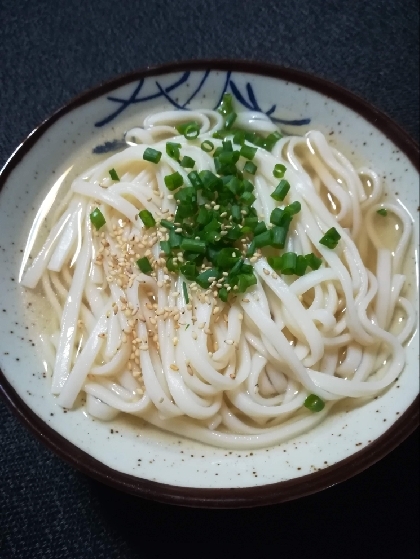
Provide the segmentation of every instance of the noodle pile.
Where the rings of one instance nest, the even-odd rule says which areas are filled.
[[[166,139],[181,144],[181,153],[194,159],[197,170],[214,170],[214,159],[199,147],[206,138],[217,147],[223,143],[212,134],[223,127],[222,115],[211,110],[160,112],[145,119],[143,128],[132,129],[126,136],[129,147],[90,168],[73,182],[56,215],[48,237],[23,278],[22,284],[30,289],[40,285],[51,309],[53,332],[44,353],[52,371],[51,390],[62,407],[71,409],[80,393],[85,393],[88,414],[103,420],[112,420],[120,412],[133,414],[162,429],[212,445],[233,449],[253,449],[274,445],[309,430],[324,419],[338,399],[372,397],[390,385],[400,375],[405,363],[404,346],[415,326],[415,312],[409,301],[401,295],[405,280],[401,267],[413,231],[410,218],[397,202],[384,201],[382,181],[372,169],[356,169],[339,151],[329,146],[323,134],[313,130],[302,137],[285,135],[270,152],[259,148],[255,156],[255,209],[269,227],[272,209],[297,200],[302,207],[291,223],[285,251],[301,254],[315,253],[323,260],[320,267],[299,277],[275,272],[261,253],[251,260],[258,283],[224,303],[212,292],[167,271],[159,244],[166,234],[158,220],[174,215],[177,204],[163,178],[177,171],[189,186],[188,171],[165,153]],[[234,126],[266,135],[277,129],[263,113],[242,112]],[[389,248],[378,233],[377,222],[392,217],[399,219],[398,242]],[[291,190],[280,204],[270,196],[277,184],[272,167],[283,163]],[[199,138],[187,141],[174,127],[192,119],[200,124]],[[319,240],[333,226],[342,237],[334,251],[320,244]],[[327,404],[316,414],[303,406],[309,394],[315,394]],[[153,274],[142,274],[135,262],[146,255],[155,264]],[[90,214],[98,206],[107,223],[98,231],[91,225]],[[158,165],[143,160],[144,150],[151,147],[163,153]],[[138,215],[145,208],[156,218],[157,227],[146,229]],[[109,170],[115,168],[120,180],[112,181]],[[404,318],[392,329],[398,311]],[[188,284],[188,298],[182,284]],[[377,214],[386,208],[386,217]]]

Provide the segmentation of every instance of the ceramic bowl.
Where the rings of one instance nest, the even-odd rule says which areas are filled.
[[[234,62],[194,61],[134,72],[94,88],[71,101],[32,132],[7,161],[0,178],[0,389],[11,408],[45,444],[79,470],[110,485],[134,494],[166,502],[205,507],[241,507],[280,502],[318,491],[353,476],[385,455],[413,431],[418,424],[418,331],[407,348],[407,364],[400,378],[382,395],[356,408],[343,405],[311,432],[275,447],[251,452],[232,452],[203,445],[160,432],[138,420],[121,416],[110,424],[92,420],[81,407],[68,412],[59,407],[50,392],[37,342],[36,329],[46,318],[35,313],[18,282],[30,227],[42,227],[43,215],[38,210],[47,193],[59,188],[71,174],[72,165],[80,153],[89,153],[92,158],[123,148],[125,130],[142,123],[144,116],[156,110],[177,108],[216,107],[225,91],[232,93],[238,105],[270,115],[286,133],[302,134],[311,129],[321,130],[332,143],[358,164],[372,165],[412,215],[418,239],[418,146],[390,119],[361,99],[337,86],[318,78],[294,70],[254,63]],[[413,278],[413,292],[417,297],[417,278]],[[417,247],[410,258],[417,260]]]

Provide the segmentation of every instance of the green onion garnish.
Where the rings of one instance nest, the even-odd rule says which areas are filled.
[[[145,226],[145,227],[149,228],[155,226],[156,222],[151,212],[146,209],[139,212],[139,216],[143,222]]]
[[[120,179],[118,175],[116,170],[113,168],[109,170],[109,174],[112,180],[117,181],[121,180]]]
[[[288,253],[284,253],[281,257],[281,270],[284,275],[293,275],[295,272],[296,267],[297,263],[297,257],[296,253],[290,252],[286,252]]]
[[[156,164],[160,161],[162,154],[161,152],[152,148],[146,148],[146,149],[143,154],[143,159],[152,163]]]
[[[384,217],[387,216],[387,210],[388,209],[382,208],[378,210],[377,209],[377,214],[378,214]]]
[[[217,110],[221,114],[225,116],[232,112],[233,112],[232,95],[227,93],[224,93],[222,99],[222,100]]]
[[[271,244],[272,237],[271,236],[271,231],[266,231],[264,232],[259,234],[254,237],[254,244],[256,248],[261,248],[267,246]]]
[[[180,152],[181,144],[172,142],[167,142],[166,145],[166,152],[168,156],[178,161],[180,156]]]
[[[188,140],[194,139],[198,137],[200,131],[200,127],[198,123],[194,121],[192,121],[185,123],[181,124],[176,127],[177,131],[181,134]]]
[[[335,227],[331,227],[320,240],[319,243],[331,249],[337,248],[336,247],[341,237],[339,233],[337,231]]]
[[[167,241],[161,241],[160,244],[161,251],[163,251],[166,256],[170,255],[171,251],[171,247],[169,242]]]
[[[276,164],[273,170],[273,177],[282,179],[286,171],[286,167],[282,164]]]
[[[196,253],[204,254],[206,251],[206,243],[202,240],[183,238],[180,245],[181,249],[185,251],[198,252]]]
[[[153,269],[147,257],[144,257],[139,259],[136,263],[141,272],[145,274],[151,273]]]
[[[105,225],[106,221],[102,213],[99,208],[97,208],[91,213],[90,214],[90,220],[91,222],[94,226],[96,230],[98,230],[104,225]]]
[[[306,257],[302,255],[298,255],[296,261],[296,265],[294,271],[295,274],[299,276],[303,276],[305,273],[308,266],[308,263]]]
[[[257,165],[256,165],[251,161],[247,161],[244,166],[243,171],[246,172],[251,173],[249,174],[255,175],[255,174],[257,170]]]
[[[226,130],[230,130],[233,125],[237,117],[237,114],[234,112],[232,112],[226,117],[225,122],[225,126]]]
[[[309,267],[315,270],[319,269],[322,263],[321,259],[315,256],[315,254],[311,253],[305,256],[307,262]]]
[[[268,151],[271,151],[276,143],[283,137],[281,133],[277,131],[273,133],[272,133],[265,138],[263,147]]]
[[[258,149],[247,145],[242,145],[241,149],[240,150],[240,155],[245,158],[251,160],[253,159]]]
[[[288,193],[290,189],[290,184],[285,180],[281,180],[274,191],[271,195],[272,198],[277,201],[283,201]]]
[[[164,181],[167,188],[171,191],[173,191],[183,185],[183,178],[178,171],[174,173],[169,175],[164,176]]]
[[[165,228],[173,230],[175,227],[174,223],[170,221],[163,219],[162,219],[160,223],[161,226]]]
[[[288,230],[286,227],[280,226],[276,226],[271,229],[271,243],[270,243],[274,248],[283,249],[285,245],[287,236]]]
[[[323,410],[325,406],[325,404],[323,400],[314,394],[310,394],[305,400],[304,402],[304,406],[312,412],[319,412]]]
[[[189,303],[189,299],[187,287],[185,282],[183,282],[183,292],[185,300],[187,304]]]
[[[201,143],[201,149],[207,153],[209,153],[214,149],[214,145],[211,141],[207,140],[206,140]]]
[[[188,156],[184,156],[180,163],[181,166],[185,168],[193,168],[195,165],[195,160]]]
[[[299,201],[294,201],[294,202],[290,204],[284,208],[285,213],[286,213],[290,216],[292,216],[300,212],[301,210],[301,205]]]

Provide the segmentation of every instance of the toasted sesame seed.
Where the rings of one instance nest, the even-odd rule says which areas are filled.
[[[175,364],[171,364],[170,367],[171,370],[175,371],[179,371],[179,367]]]
[[[266,268],[263,268],[263,271],[265,275],[270,275],[269,269],[268,271]]]

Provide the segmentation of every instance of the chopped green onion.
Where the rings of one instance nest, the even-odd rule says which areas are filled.
[[[173,272],[177,273],[179,268],[179,267],[178,263],[175,263],[173,257],[169,257],[166,262],[166,266],[169,272]]]
[[[290,189],[290,184],[285,180],[281,180],[274,191],[271,195],[272,198],[277,201],[283,201],[288,193]]]
[[[243,293],[251,286],[256,284],[257,283],[257,279],[255,275],[252,273],[250,274],[240,274],[239,276],[237,286],[238,284],[238,289],[239,293]]]
[[[309,267],[315,270],[319,269],[322,263],[322,260],[312,253],[305,255],[305,257]]]
[[[325,406],[325,402],[315,394],[311,394],[305,399],[304,404],[304,406],[312,412],[319,412],[323,410]]]
[[[195,165],[195,160],[188,156],[184,156],[180,163],[181,166],[185,168],[193,168]]]
[[[249,245],[247,251],[246,250],[246,255],[247,257],[251,257],[254,255],[256,247],[255,240],[254,238]]]
[[[284,253],[281,257],[282,262],[281,263],[281,270],[284,275],[291,275],[295,273],[295,270],[297,262],[297,257],[296,253],[290,252],[286,252],[288,253]]]
[[[176,172],[171,174],[164,177],[164,181],[166,186],[168,190],[173,191],[183,185],[183,179],[179,172]]]
[[[286,227],[280,226],[276,226],[271,229],[271,244],[274,248],[283,249],[285,245],[288,230]]]
[[[244,204],[249,206],[253,204],[253,203],[256,199],[256,196],[251,192],[245,192],[241,195],[240,200],[243,204]]]
[[[109,170],[109,174],[112,180],[116,181],[120,181],[120,179],[118,175],[116,170],[113,168]]]
[[[187,304],[189,303],[189,299],[187,287],[185,282],[183,282],[183,292],[185,300]]]
[[[258,149],[247,145],[242,145],[241,149],[240,150],[240,155],[245,158],[249,160],[252,160],[254,157]]]
[[[229,293],[226,287],[222,287],[218,292],[218,295],[220,299],[224,302],[227,302]]]
[[[200,128],[199,123],[194,120],[191,120],[187,122],[184,122],[175,127],[179,133],[183,135],[184,136],[186,131],[190,128],[192,127],[197,129],[198,131]]]
[[[275,208],[271,213],[270,218],[270,222],[274,225],[278,226],[282,225],[283,221],[284,214],[284,210],[280,208]]]
[[[217,110],[221,114],[225,116],[232,112],[233,111],[232,96],[232,95],[228,93],[224,93],[222,99],[222,100]]]
[[[180,246],[182,250],[187,251],[196,252],[202,254],[206,253],[206,243],[202,240],[183,238],[181,243]]]
[[[267,260],[268,264],[275,270],[277,271],[281,271],[282,267],[282,258],[280,257],[268,257]]]
[[[91,222],[94,226],[96,230],[98,230],[104,225],[105,225],[106,221],[102,213],[99,208],[97,208],[91,213],[90,214],[90,220]]]
[[[247,161],[244,166],[243,171],[246,172],[247,172],[253,175],[256,173],[257,169],[257,165],[256,165],[251,161]]]
[[[173,230],[175,227],[174,223],[170,221],[163,219],[162,219],[160,223],[161,226],[167,229],[169,229]]]
[[[271,151],[276,143],[283,137],[281,133],[277,131],[273,133],[272,133],[265,138],[264,143],[264,147],[267,151]]]
[[[147,257],[144,257],[139,259],[136,263],[141,272],[145,274],[151,273],[153,269]]]
[[[193,187],[198,190],[202,188],[203,186],[202,182],[197,171],[191,171],[188,175],[188,177]]]
[[[377,209],[377,214],[378,214],[384,217],[387,216],[387,210],[388,209],[382,208],[378,210]]]
[[[265,224],[265,222],[258,222],[258,217],[250,216],[252,217],[248,217],[244,218],[243,223],[244,227],[248,227],[253,231],[254,235],[264,232],[267,228]]]
[[[161,241],[160,243],[160,247],[162,251],[163,251],[165,255],[169,255],[171,252],[171,247],[169,242],[167,241]]]
[[[226,270],[232,267],[239,260],[241,255],[239,250],[230,248],[223,248],[217,253],[216,263],[219,268]]]
[[[282,179],[286,171],[286,167],[282,164],[276,164],[273,170],[273,177]]]
[[[226,118],[225,123],[225,129],[230,130],[233,125],[236,119],[237,119],[237,115],[235,112],[231,112]]]
[[[335,227],[331,227],[326,233],[320,240],[319,243],[331,249],[337,248],[336,247],[341,237]]]
[[[231,207],[231,211],[232,221],[238,223],[242,220],[242,216],[240,206],[239,206],[235,204]]]
[[[220,273],[218,269],[216,268],[211,268],[203,272],[198,275],[195,281],[200,287],[205,288],[207,289],[214,279],[210,281],[210,278],[215,278],[216,280],[220,278]]]
[[[267,227],[264,221],[261,221],[254,225],[254,229],[253,232],[254,236],[256,236],[266,231],[267,231]],[[257,218],[246,218],[244,221],[244,225],[254,223],[254,220],[257,220]]]
[[[223,184],[220,178],[215,175],[215,174],[208,170],[204,170],[199,173],[199,178],[200,178],[204,188],[205,189],[210,191],[219,189],[222,184]]]
[[[169,243],[171,247],[171,248],[175,248],[180,247],[183,238],[182,236],[177,234],[173,229],[169,229]]]
[[[189,327],[190,325],[191,324],[187,324],[185,328],[186,331]]]
[[[239,131],[236,131],[233,137],[233,142],[236,144],[240,145],[244,144],[245,138],[245,132],[241,130],[237,130]]]
[[[284,210],[289,216],[292,216],[300,212],[301,210],[301,203],[298,201],[294,201],[294,202],[285,207]]]
[[[256,248],[261,248],[270,245],[272,240],[271,235],[271,231],[266,231],[262,233],[259,233],[261,234],[255,236],[253,240]]]
[[[156,164],[160,161],[162,154],[161,152],[152,148],[146,148],[146,149],[143,154],[143,159],[145,160]]]
[[[214,148],[214,144],[210,141],[208,140],[204,140],[201,144],[201,149],[207,153],[211,152]]]
[[[197,274],[196,271],[194,262],[186,262],[188,263],[182,265],[180,268],[182,274],[189,280],[194,280]]]
[[[305,273],[308,266],[308,263],[306,257],[302,255],[298,255],[297,258],[294,273],[299,276],[303,276]]]
[[[183,135],[187,140],[192,139],[194,139],[198,137],[200,129],[200,127],[198,123],[194,121],[189,121],[191,122],[184,123],[177,126],[176,129],[179,133]]]
[[[166,144],[166,152],[168,156],[178,161],[180,156],[180,152],[181,144],[178,143],[168,142]]]
[[[146,209],[139,212],[139,216],[143,222],[145,226],[145,227],[149,228],[155,226],[156,222],[151,212]]]

